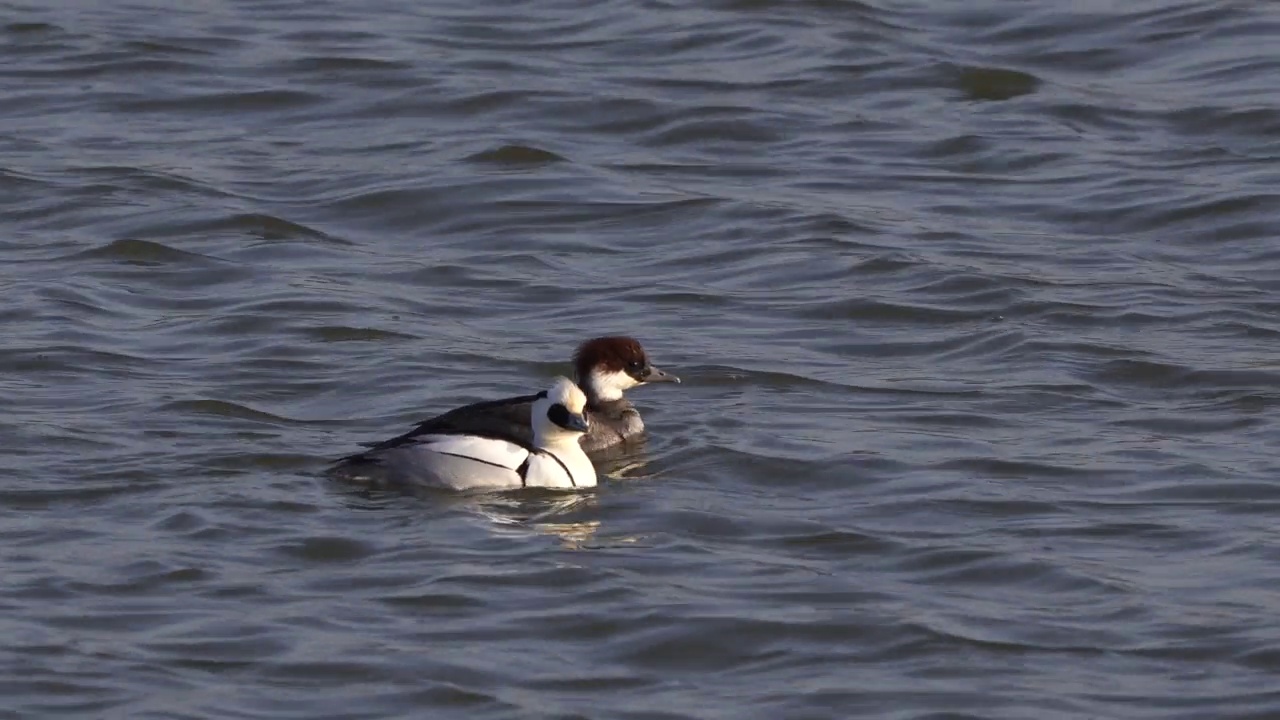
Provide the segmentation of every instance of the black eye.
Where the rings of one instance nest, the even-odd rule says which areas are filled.
[[[559,426],[564,427],[568,425],[570,414],[564,404],[556,403],[549,408],[547,414],[548,418],[555,424]]]
[[[645,363],[641,360],[632,360],[628,365],[628,370],[634,373],[637,373],[644,369]]]

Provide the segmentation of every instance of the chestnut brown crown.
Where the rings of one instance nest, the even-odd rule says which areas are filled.
[[[629,336],[607,336],[592,339],[580,344],[574,356],[574,368],[579,380],[589,377],[592,370],[597,368],[610,372],[624,372],[630,375],[641,375],[650,365],[645,351],[638,341]]]

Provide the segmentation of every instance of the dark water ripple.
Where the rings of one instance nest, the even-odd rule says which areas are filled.
[[[9,470],[0,491],[1,717],[214,718],[526,717],[711,718],[1271,718],[1280,713],[1275,532],[1280,312],[1276,211],[1280,131],[1275,46],[1280,20],[1266,4],[1144,1],[1118,5],[731,0],[697,3],[335,3],[278,0],[197,5],[8,3],[0,31],[0,286],[4,291],[0,432]],[[325,461],[444,407],[528,389],[557,373],[582,336],[631,332],[686,383],[638,391],[653,437],[601,467],[610,480],[591,495],[474,498],[372,493],[324,478]]]

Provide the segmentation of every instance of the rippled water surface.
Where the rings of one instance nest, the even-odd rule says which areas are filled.
[[[218,3],[0,3],[0,285],[3,289],[0,524],[0,718],[924,718],[1228,720],[1280,717],[1280,461],[1275,411],[1280,404],[1280,12],[1270,3],[851,2],[839,0],[572,3],[224,0]],[[459,403],[540,389],[586,336],[631,333],[685,383],[635,391],[651,433],[646,445],[601,466],[607,482],[584,496],[457,497],[364,491],[326,477],[326,462]]]

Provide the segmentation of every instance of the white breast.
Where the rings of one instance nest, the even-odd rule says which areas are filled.
[[[575,447],[566,449],[553,449],[535,453],[530,456],[525,478],[528,487],[570,488],[574,487],[583,488],[596,486],[597,482],[595,471],[590,461],[580,448]]]

